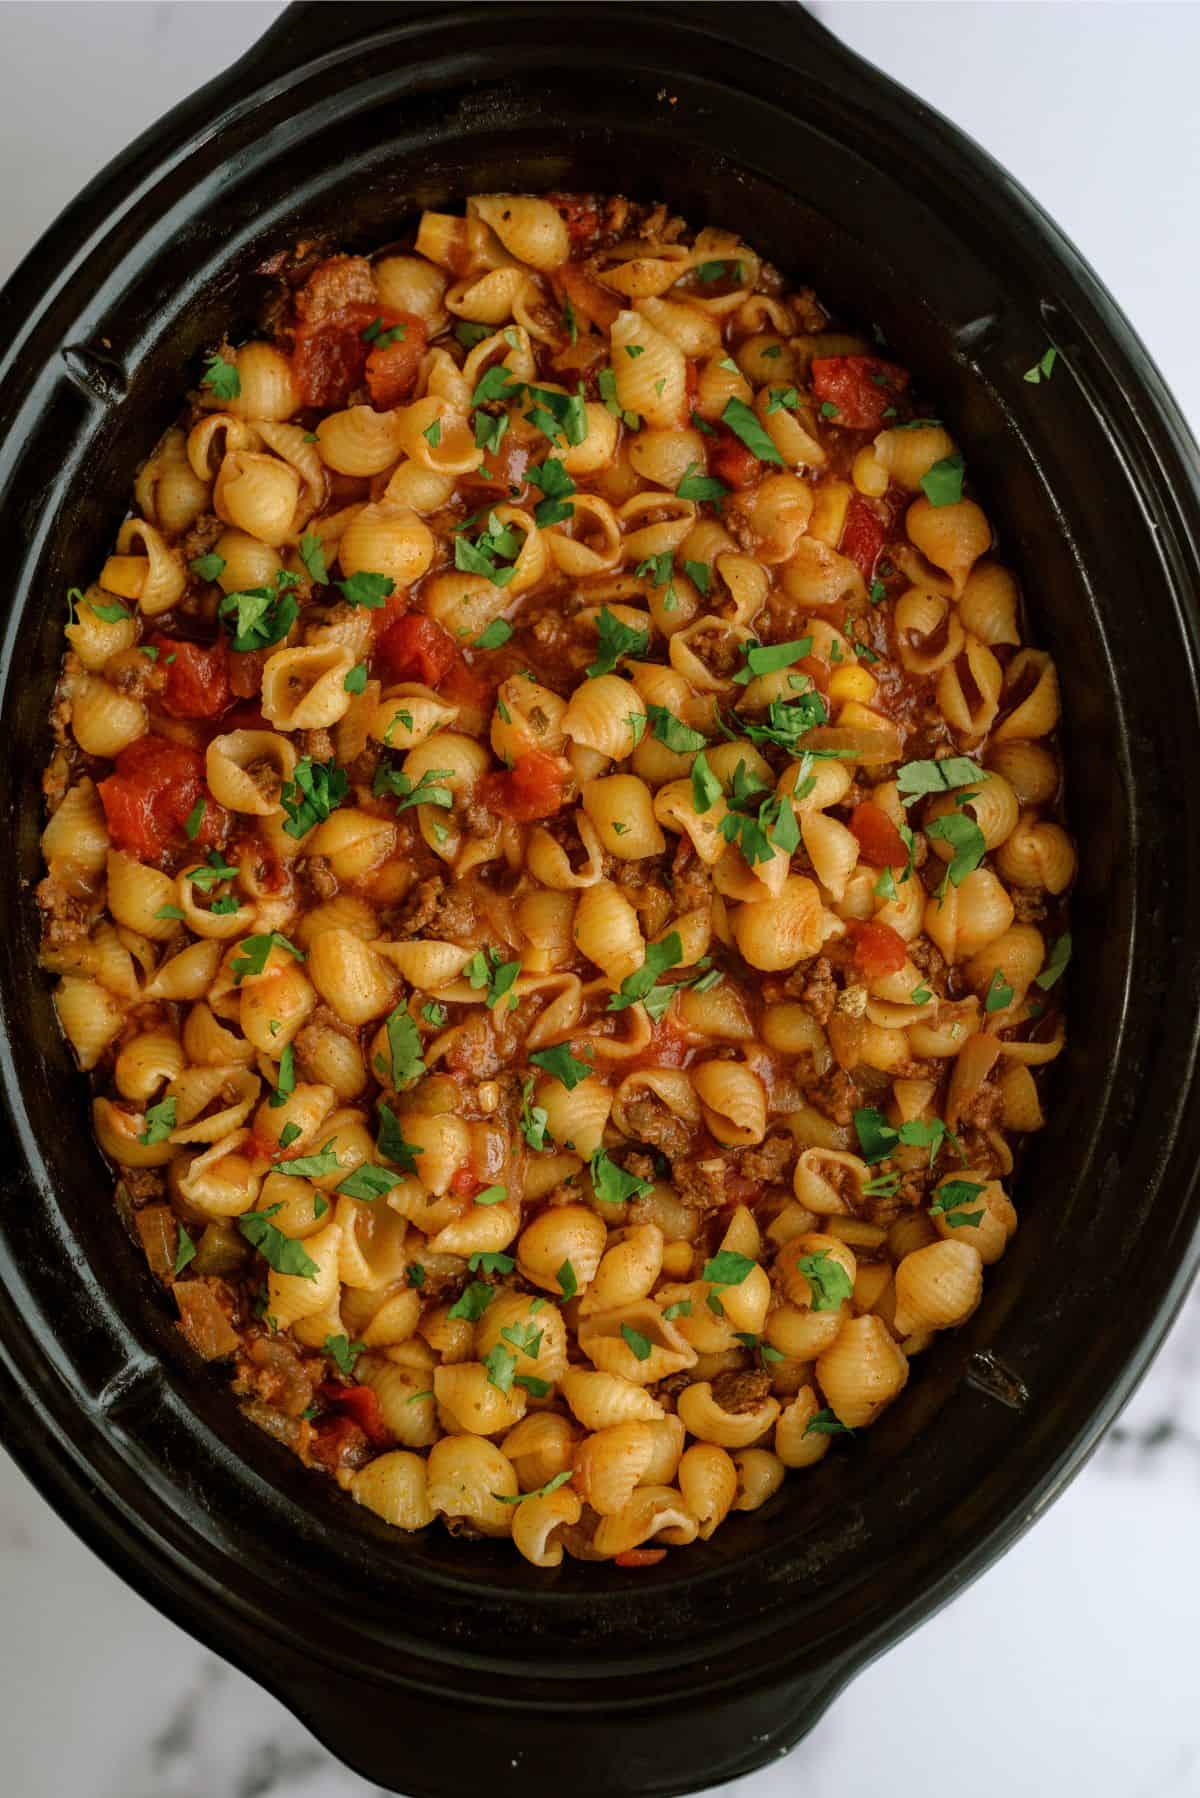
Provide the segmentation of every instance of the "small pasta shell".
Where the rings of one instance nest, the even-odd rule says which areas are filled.
[[[653,1422],[665,1414],[662,1406],[642,1387],[611,1373],[571,1366],[561,1378],[561,1392],[574,1415],[586,1430],[599,1431],[619,1423],[635,1421]]]
[[[910,540],[934,566],[945,571],[951,579],[956,597],[964,592],[967,578],[975,564],[992,546],[991,528],[981,508],[973,501],[964,499],[947,505],[935,506],[923,495],[909,507],[904,523]]]
[[[843,1324],[835,1341],[816,1359],[817,1379],[830,1407],[847,1428],[867,1427],[906,1385],[909,1370],[906,1357],[881,1318],[872,1315],[850,1319]]]
[[[939,1329],[961,1324],[977,1306],[982,1292],[982,1261],[977,1249],[960,1239],[962,1232],[905,1256],[896,1269],[896,1328],[904,1337],[924,1328]]]
[[[516,1507],[512,1530],[513,1543],[525,1559],[541,1569],[560,1566],[563,1556],[561,1532],[564,1527],[577,1524],[582,1514],[582,1501],[576,1492],[568,1486],[562,1486],[551,1492],[532,1495]]]
[[[409,1531],[421,1529],[432,1523],[436,1514],[429,1497],[425,1461],[418,1455],[400,1449],[377,1456],[354,1474],[350,1484],[351,1497],[394,1527]]]
[[[753,1409],[734,1412],[726,1411],[719,1402],[709,1381],[698,1381],[690,1384],[677,1396],[678,1413],[688,1431],[701,1441],[727,1449],[748,1447],[764,1436],[774,1425],[780,1410],[778,1401],[769,1395],[760,1399]]]
[[[708,1540],[727,1516],[737,1494],[738,1478],[736,1466],[725,1450],[714,1444],[698,1442],[692,1445],[681,1458],[677,1472],[678,1485],[688,1509],[697,1521],[699,1538]]]
[[[761,1079],[746,1064],[725,1060],[711,1060],[703,1063],[692,1070],[692,1082],[701,1104],[706,1124],[717,1141],[736,1146],[748,1146],[761,1142],[766,1133],[767,1095]]]
[[[496,1537],[511,1536],[515,1506],[502,1500],[518,1496],[517,1476],[511,1463],[498,1447],[481,1436],[457,1435],[444,1436],[430,1451],[427,1463],[428,1499],[435,1512],[451,1518],[463,1517],[484,1535]]]
[[[1076,853],[1070,837],[1062,827],[1048,820],[1027,817],[1018,823],[997,854],[997,868],[1005,880],[1024,888],[1045,890],[1055,895],[1063,893],[1074,878],[1077,862]]]
[[[626,1505],[649,1467],[655,1451],[654,1427],[652,1423],[634,1420],[609,1426],[585,1438],[575,1451],[573,1483],[583,1500],[602,1516],[616,1515]]]
[[[773,1450],[787,1468],[799,1468],[813,1465],[824,1457],[830,1446],[830,1435],[825,1432],[810,1432],[809,1425],[822,1407],[812,1386],[803,1385],[790,1403],[781,1411],[776,1427]]]

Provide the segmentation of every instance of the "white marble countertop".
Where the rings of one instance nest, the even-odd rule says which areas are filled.
[[[1179,1798],[1200,1792],[1200,1714],[1195,1703],[1200,1574],[1194,1543],[1200,1483],[1200,1301],[1195,1295],[1147,1381],[1078,1481],[1007,1557],[941,1614],[865,1673],[793,1757],[737,1786],[738,1798],[777,1798],[802,1781],[809,1798],[866,1798],[884,1792],[1010,1798],[1010,1793],[1088,1791],[1095,1798]],[[1193,316],[1200,271],[1200,114],[1193,89],[1200,56],[1200,8],[1188,5],[894,4],[818,5],[832,28],[970,131],[1034,191],[1090,258],[1138,326],[1193,421],[1200,420],[1200,347]],[[14,1798],[363,1798],[373,1789],[337,1765],[279,1705],[155,1613],[82,1547],[0,1453],[0,1791]],[[279,10],[274,4],[83,4],[0,5],[7,83],[0,123],[0,279],[83,182],[139,130],[242,51]]]

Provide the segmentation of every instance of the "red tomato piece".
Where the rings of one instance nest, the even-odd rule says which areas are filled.
[[[868,978],[875,978],[898,972],[903,968],[907,959],[907,947],[903,938],[888,925],[873,920],[866,922],[852,922],[848,929],[854,945],[854,955],[857,965]]]
[[[391,323],[404,322],[401,315],[370,304],[350,303],[298,324],[295,330],[292,366],[303,405],[326,408],[344,405],[352,389],[362,384],[372,344],[362,334],[379,319],[382,333]]]
[[[665,1558],[667,1550],[663,1548],[635,1548],[623,1551],[614,1557],[614,1565],[629,1568],[642,1568],[655,1565]]]
[[[440,685],[439,692],[446,698],[459,706],[461,711],[485,711],[490,707],[495,684],[482,670],[468,666],[460,656],[454,663]],[[461,718],[457,728],[464,728]]]
[[[459,1167],[451,1177],[448,1187],[458,1196],[472,1198],[483,1187],[469,1162]]]
[[[849,828],[858,841],[865,859],[875,866],[904,867],[907,863],[907,851],[897,828],[882,808],[873,802],[865,801],[856,806],[850,820]]]
[[[366,360],[366,379],[375,410],[386,410],[401,404],[411,396],[426,343],[426,328],[423,320],[413,313],[390,315],[392,324],[404,326],[404,336],[369,351]]]
[[[841,554],[856,564],[867,583],[872,581],[877,560],[886,540],[887,527],[862,497],[856,494],[850,499],[839,547]]]
[[[222,637],[207,648],[191,642],[159,635],[150,640],[160,653],[160,664],[165,668],[166,684],[162,699],[163,708],[174,717],[195,719],[217,717],[231,704],[231,688],[226,640]]]
[[[577,250],[593,241],[600,229],[600,212],[593,195],[554,192],[546,195],[546,199],[556,208],[566,225],[573,250]]]
[[[817,358],[811,365],[812,388],[817,401],[838,408],[833,422],[851,429],[879,430],[885,422],[884,411],[895,405],[896,397],[904,392],[909,380],[908,370],[869,355]]]
[[[271,731],[275,728],[265,717],[257,704],[247,702],[236,706],[222,719],[222,730],[227,733],[237,730],[260,730]],[[258,690],[257,686],[254,692],[257,696]],[[250,652],[256,654],[263,652]]]
[[[677,1068],[685,1065],[694,1047],[687,1037],[681,1034],[668,1018],[662,1018],[654,1026],[651,1041],[646,1048],[624,1065],[631,1069],[647,1067]]]
[[[512,769],[482,776],[475,789],[479,800],[489,811],[517,822],[527,823],[553,816],[562,807],[566,775],[558,759],[536,749],[518,757]]]
[[[347,1459],[350,1451],[362,1447],[365,1442],[364,1434],[349,1417],[342,1415],[330,1415],[314,1426],[309,1448],[310,1457],[333,1472]]]
[[[194,749],[158,736],[146,735],[122,750],[116,760],[114,773],[97,785],[111,836],[117,848],[141,860],[157,860],[176,837],[205,790],[203,757]],[[216,820],[208,816],[215,811],[222,819],[225,813],[209,799],[198,840],[214,840]]]
[[[728,429],[721,427],[718,431],[718,443],[710,453],[709,472],[733,489],[745,489],[756,482],[763,466],[755,455]]]
[[[390,625],[377,642],[377,651],[396,680],[415,680],[435,688],[444,678],[458,658],[458,650],[449,633],[435,621],[420,614],[403,614]]]
[[[263,668],[272,651],[263,649],[244,652],[230,651],[228,656],[229,682],[231,693],[242,700],[256,698],[260,693]],[[268,724],[254,726],[253,728],[273,728]]]
[[[388,1446],[395,1438],[384,1421],[377,1395],[372,1389],[359,1385],[342,1386],[332,1382],[324,1382],[317,1389],[317,1395],[327,1406],[351,1420],[367,1437],[375,1447]]]
[[[762,1181],[750,1179],[736,1172],[731,1172],[726,1176],[725,1191],[727,1200],[733,1203],[753,1207],[761,1197],[765,1188]]]

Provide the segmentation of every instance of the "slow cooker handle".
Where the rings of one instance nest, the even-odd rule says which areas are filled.
[[[371,5],[337,6],[326,0],[294,0],[238,63],[238,71],[267,68],[276,74],[299,68],[311,60],[368,39],[379,30],[400,22],[418,24],[453,10],[451,0],[377,0]],[[786,30],[796,52],[827,48],[838,42],[798,0],[744,0],[741,5],[716,8],[707,0],[653,0],[641,9],[642,14],[693,24],[750,47],[766,51],[776,60],[787,56],[779,34]],[[558,12],[562,0],[546,0],[545,10]]]
[[[529,1792],[554,1787],[577,1752],[580,1733],[587,1735],[588,1765],[577,1770],[576,1788],[582,1798],[621,1791],[631,1798],[666,1792],[694,1792],[717,1782],[747,1776],[785,1754],[811,1731],[860,1665],[857,1658],[808,1674],[757,1675],[746,1684],[671,1699],[669,1704],[632,1702],[628,1686],[610,1709],[603,1694],[568,1708],[548,1706],[544,1680],[518,1681],[502,1703],[464,1702],[461,1691],[440,1691],[427,1679],[406,1687],[311,1661],[273,1644],[269,1660],[263,1659],[261,1638],[247,1637],[243,1652],[224,1650],[277,1695],[336,1757],[383,1792],[403,1792],[411,1798],[462,1798],[465,1767],[485,1768],[490,1798],[528,1798]],[[611,1727],[597,1732],[597,1715],[606,1714]]]

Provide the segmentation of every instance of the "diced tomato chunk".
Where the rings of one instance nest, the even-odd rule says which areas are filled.
[[[440,684],[439,691],[442,696],[460,707],[460,712],[485,711],[490,707],[495,684],[482,669],[469,666],[460,656],[454,663]],[[464,728],[464,722],[460,719],[458,728]]]
[[[526,823],[552,816],[561,808],[567,776],[559,759],[535,749],[518,757],[512,769],[485,775],[477,782],[476,797],[489,811],[516,822]]]
[[[295,328],[292,367],[303,405],[326,408],[344,405],[352,389],[363,383],[372,342],[363,335],[378,319],[382,335],[392,324],[404,322],[406,316],[371,304],[355,302],[302,321]]]
[[[227,641],[223,636],[209,647],[156,634],[150,641],[159,651],[160,666],[165,669],[166,683],[162,698],[163,709],[175,717],[192,719],[217,717],[232,703]]]
[[[234,707],[222,720],[221,731],[225,733],[241,730],[263,730],[270,731],[275,728],[266,718],[257,704],[248,701]],[[259,688],[255,687],[255,695],[259,693]],[[251,654],[259,654],[264,652],[247,652]]]
[[[566,225],[572,248],[575,252],[592,242],[598,234],[600,226],[600,210],[593,195],[554,192],[546,195],[546,199],[559,213]]]
[[[721,427],[718,431],[718,442],[710,453],[709,464],[710,473],[731,488],[744,489],[757,481],[763,466],[755,455],[728,429]]]
[[[665,1017],[655,1023],[650,1043],[637,1055],[622,1065],[631,1070],[649,1067],[676,1068],[684,1066],[695,1045],[677,1030],[669,1018]]]
[[[231,651],[228,658],[229,674],[229,683],[232,694],[241,699],[255,698],[260,694],[263,668],[272,651],[263,649],[240,652]]]
[[[472,1198],[482,1187],[482,1183],[477,1177],[470,1163],[466,1162],[456,1170],[449,1180],[449,1189],[458,1196]]]
[[[146,735],[122,750],[117,758],[114,773],[99,783],[98,790],[114,846],[143,861],[157,860],[169,844],[181,836],[183,824],[205,792],[204,759],[197,750],[155,735]],[[209,798],[196,840],[200,845],[217,839],[227,814]]]
[[[377,652],[396,680],[415,680],[436,688],[459,657],[457,647],[448,632],[434,620],[417,613],[408,613],[397,618],[379,638]]]
[[[413,313],[390,315],[392,321],[388,328],[403,328],[404,336],[370,350],[366,359],[366,378],[373,406],[378,410],[389,410],[410,398],[415,383],[426,342],[426,328],[423,320]]]
[[[907,851],[897,828],[882,807],[869,800],[856,805],[848,826],[858,841],[863,854],[867,861],[876,866],[902,867],[907,864]]]
[[[348,1416],[335,1414],[324,1418],[314,1427],[309,1449],[312,1459],[334,1472],[348,1458],[350,1451],[363,1449],[366,1440],[363,1432]]]
[[[887,527],[861,496],[854,494],[850,500],[839,546],[840,553],[856,564],[867,583],[872,581],[876,563],[886,540]]]
[[[621,1552],[614,1557],[614,1564],[621,1567],[632,1568],[642,1568],[656,1565],[664,1559],[668,1551],[663,1548],[633,1548]]]
[[[852,922],[848,928],[854,947],[854,958],[861,971],[870,979],[898,972],[903,968],[907,959],[907,947],[903,938],[888,925],[873,920],[866,922]]]
[[[318,1387],[317,1394],[323,1403],[353,1421],[376,1447],[388,1446],[395,1439],[384,1420],[377,1395],[371,1388],[359,1385],[340,1385],[333,1382],[325,1382]]]
[[[879,430],[885,422],[885,409],[895,406],[897,396],[903,393],[909,381],[908,371],[897,365],[870,356],[843,356],[815,359],[811,366],[812,389],[818,402],[836,407],[832,422],[851,429]]]

